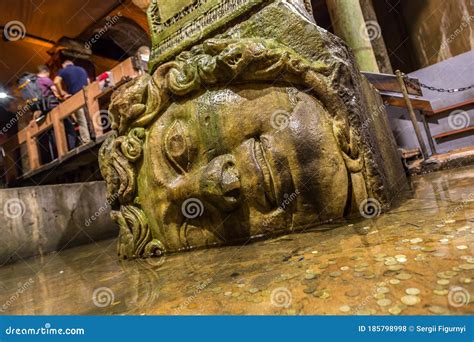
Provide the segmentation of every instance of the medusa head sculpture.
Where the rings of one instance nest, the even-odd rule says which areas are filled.
[[[361,139],[348,120],[348,110],[341,97],[330,85],[331,68],[324,64],[307,60],[291,49],[272,40],[260,39],[210,39],[177,56],[175,60],[160,65],[152,75],[141,76],[119,88],[113,95],[110,112],[114,134],[107,139],[100,151],[100,167],[107,184],[109,198],[114,201],[112,215],[120,228],[118,250],[122,258],[146,257],[198,247],[205,247],[241,242],[253,238],[300,230],[354,213],[371,192],[369,176],[365,169]]]

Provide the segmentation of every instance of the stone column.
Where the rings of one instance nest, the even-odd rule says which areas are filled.
[[[344,40],[353,51],[359,67],[362,71],[379,72],[379,70],[373,49],[369,37],[366,30],[364,17],[358,0],[326,0],[335,34]]]
[[[371,28],[371,32],[369,32],[369,38],[371,42],[380,72],[389,74],[393,74],[393,71],[389,57],[379,23],[378,23],[376,14],[373,5],[372,0],[359,0],[364,18],[365,18],[366,26]]]

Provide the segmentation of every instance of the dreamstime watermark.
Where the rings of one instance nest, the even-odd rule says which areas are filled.
[[[370,117],[367,118],[361,125],[361,130],[368,130],[370,127],[370,123],[372,123],[376,118],[385,113],[386,106],[384,105],[386,104],[382,104],[379,106],[373,106],[372,109]]]
[[[279,287],[274,289],[271,293],[270,297],[270,301],[273,306],[281,308],[288,308],[291,306],[292,302],[292,294],[290,290],[288,288],[284,287]]]
[[[0,307],[0,312],[4,312],[16,301],[17,301],[21,294],[27,290],[32,284],[33,286],[34,280],[31,278],[26,281],[26,282],[18,284],[18,287],[14,294]]]
[[[444,226],[448,221],[452,220],[455,215],[459,212],[464,209],[465,206],[473,201],[474,201],[474,192],[472,192],[467,195],[467,199],[463,199],[460,203],[449,212],[445,218],[443,218],[442,223]]]
[[[26,30],[25,26],[22,22],[17,20],[15,20],[8,22],[4,27],[3,34],[6,40],[11,41],[17,41],[25,38],[26,34]]]
[[[94,290],[92,296],[92,301],[95,306],[102,308],[109,306],[114,302],[115,298],[114,292],[109,288],[107,287],[99,287]]]
[[[110,112],[107,110],[98,110],[92,117],[92,121],[94,122],[95,126],[100,127],[104,130],[107,130],[111,128],[112,124],[112,122],[110,118]]]
[[[369,20],[361,25],[359,31],[360,35],[364,37],[365,37],[371,41],[377,39],[381,37],[381,30],[380,26],[377,21]]]
[[[27,104],[17,111],[14,117],[12,118],[2,127],[1,132],[2,134],[6,134],[19,120],[23,115],[31,110],[30,104]]]
[[[17,198],[11,198],[6,201],[3,208],[3,212],[5,216],[11,219],[15,219],[21,217],[25,214],[26,210],[26,208],[25,204],[21,199]]]
[[[183,309],[193,302],[196,298],[204,289],[208,287],[213,280],[213,278],[208,278],[203,282],[198,284],[192,294],[186,298],[187,299],[176,308],[174,309],[175,313],[175,314],[179,314]]]
[[[449,289],[448,298],[448,302],[450,306],[458,308],[466,305],[470,303],[470,296],[469,292],[465,288],[458,286],[454,286]]]
[[[283,200],[281,202],[280,206],[275,210],[275,214],[279,214],[283,212],[287,209],[300,193],[298,189],[296,189],[293,193],[289,194],[285,193],[283,196]],[[272,219],[268,219],[263,222],[263,226],[265,226],[265,227],[269,225]]]
[[[86,227],[88,227],[100,216],[105,213],[114,201],[119,197],[118,193],[116,194],[112,194],[114,195],[109,198],[107,198],[105,204],[100,207],[95,213],[88,218],[86,219],[84,223]]]
[[[8,335],[85,335],[85,328],[53,328],[50,323],[44,323],[44,327],[36,328],[18,328],[10,326],[5,329],[5,334]]]
[[[359,206],[359,211],[361,215],[365,218],[373,218],[379,216],[381,212],[382,207],[380,202],[376,199],[372,198],[369,198],[362,201]]]
[[[184,216],[189,219],[194,219],[201,216],[204,212],[204,206],[203,204],[199,199],[195,198],[191,198],[187,199],[183,202],[181,207],[181,211]]]
[[[373,300],[375,295],[380,291],[379,289],[387,285],[385,282],[380,282],[382,283],[378,283],[374,288],[373,286],[371,293],[362,300],[358,306],[353,309],[354,313],[354,314],[358,314],[361,310],[368,305],[371,300]]]
[[[85,48],[90,49],[92,45],[98,41],[111,27],[117,23],[122,16],[122,12],[116,12],[118,13],[111,17],[107,17],[106,23],[102,27],[102,28],[93,35],[84,45]]]
[[[448,123],[450,128],[454,130],[459,129],[467,128],[470,124],[470,119],[469,115],[466,111],[460,110],[454,110],[449,114],[448,119]]]
[[[474,16],[469,16],[468,18],[461,21],[461,23],[447,39],[443,41],[441,45],[440,44],[440,49],[445,48],[461,34],[464,30],[470,26],[470,22],[474,20]]]
[[[271,116],[271,126],[275,129],[279,131],[283,130],[289,126],[291,114],[289,112],[282,110],[276,110],[278,111],[273,112]]]

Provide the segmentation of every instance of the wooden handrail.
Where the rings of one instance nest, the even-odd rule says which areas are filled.
[[[431,112],[427,112],[427,116],[433,116],[447,111],[451,111],[456,109],[474,105],[474,98],[468,100],[451,105],[435,109],[434,108]]]
[[[99,83],[95,81],[88,85],[81,91],[75,94],[49,112],[44,120],[39,124],[33,119],[28,126],[21,130],[2,144],[5,152],[5,163],[7,183],[14,181],[18,177],[15,166],[15,151],[25,144],[29,162],[29,171],[33,171],[41,166],[37,142],[37,137],[42,133],[50,129],[54,132],[56,146],[59,159],[68,152],[68,147],[66,134],[63,120],[70,116],[81,108],[85,108],[87,114],[96,138],[100,137],[105,133],[101,123],[100,117],[101,113],[98,97],[102,93]],[[125,77],[132,78],[138,75],[133,62],[132,57],[119,64],[110,71],[110,74],[113,86]]]

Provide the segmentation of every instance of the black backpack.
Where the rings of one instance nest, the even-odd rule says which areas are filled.
[[[59,104],[59,100],[54,96],[44,97],[37,81],[38,79],[37,75],[30,73],[23,73],[18,80],[18,88],[20,91],[23,99],[27,101],[30,107],[34,111],[39,110],[45,114],[55,107]]]

